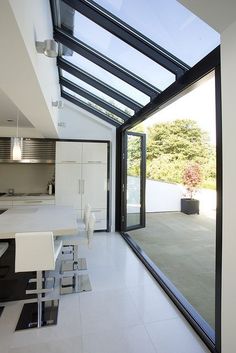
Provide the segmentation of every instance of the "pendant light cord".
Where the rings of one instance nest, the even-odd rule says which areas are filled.
[[[19,126],[18,128],[19,118],[19,111],[17,108],[17,125],[16,136],[18,139],[18,134]]]

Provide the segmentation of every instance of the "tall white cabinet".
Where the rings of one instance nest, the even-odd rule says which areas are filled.
[[[107,229],[107,188],[108,190],[107,179],[108,168],[107,161],[107,143],[87,142],[76,142],[58,141],[56,144],[56,159],[55,182],[55,200],[57,205],[73,206],[79,217],[83,217],[84,206],[89,203],[91,206],[96,218],[95,230],[103,230]]]

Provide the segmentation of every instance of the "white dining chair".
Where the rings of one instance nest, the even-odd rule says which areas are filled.
[[[36,288],[31,290],[26,290],[26,294],[33,294],[37,295],[37,303],[29,303],[25,304],[22,310],[20,318],[17,325],[16,330],[45,326],[56,324],[57,320],[58,300],[48,301],[44,300],[43,295],[53,290],[54,286],[48,290],[46,281],[49,279],[43,279],[43,271],[51,271],[55,270],[56,261],[61,251],[62,245],[62,241],[58,240],[54,240],[52,232],[28,232],[24,233],[15,233],[15,272],[29,272],[36,271],[36,278],[30,281],[36,284]],[[35,314],[36,310],[37,320],[31,317]],[[55,318],[50,317],[52,312],[54,317]],[[49,320],[45,317],[49,315]],[[31,310],[35,312],[32,313]]]

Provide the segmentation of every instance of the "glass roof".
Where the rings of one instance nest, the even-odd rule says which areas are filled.
[[[175,81],[175,75],[170,72],[147,57],[121,40],[93,22],[77,12],[75,12],[75,19],[74,36],[112,60],[125,68],[162,91],[163,90]]]
[[[59,0],[59,8],[56,0],[51,0],[55,39],[59,42],[60,54],[61,58],[58,62],[62,92],[76,98],[73,102],[79,105],[84,104],[99,117],[104,119],[105,115],[114,125],[114,120],[120,124],[133,116],[176,80],[217,46],[221,43],[219,34],[175,0],[145,0]]]
[[[220,35],[207,24],[187,9],[176,0],[148,0],[148,4],[146,1],[128,0],[95,0],[95,2],[155,42],[192,67],[210,52],[220,44]]]
[[[100,80],[124,94],[130,97],[145,106],[151,99],[146,95],[122,80],[90,61],[75,52],[74,51],[72,56],[63,56],[64,59],[68,61],[87,72],[88,72],[96,78]]]
[[[88,100],[80,95],[77,94],[69,89],[65,87],[63,87],[63,91],[78,99],[80,101],[94,108],[111,118],[116,121],[122,123],[125,121],[114,114],[108,111],[94,103]]]
[[[99,90],[81,80],[69,73],[63,70],[62,71],[62,77],[63,77],[69,80],[74,83],[78,86],[85,89],[86,90],[107,102],[118,108],[127,114],[131,116],[135,113],[134,112],[132,109],[130,109],[121,103],[115,100]]]

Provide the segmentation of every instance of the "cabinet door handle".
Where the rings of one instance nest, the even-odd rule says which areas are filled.
[[[89,161],[86,163],[95,164],[100,164],[103,162],[101,161],[97,160],[99,161]]]
[[[84,194],[85,186],[85,180],[82,180],[82,194]]]
[[[40,200],[26,200],[22,202],[27,203],[33,203],[31,204],[37,203],[41,203],[44,201]]]
[[[82,180],[78,179],[78,194],[81,194],[81,181]]]
[[[66,160],[64,161],[59,162],[61,163],[76,163],[76,161],[72,160]]]

